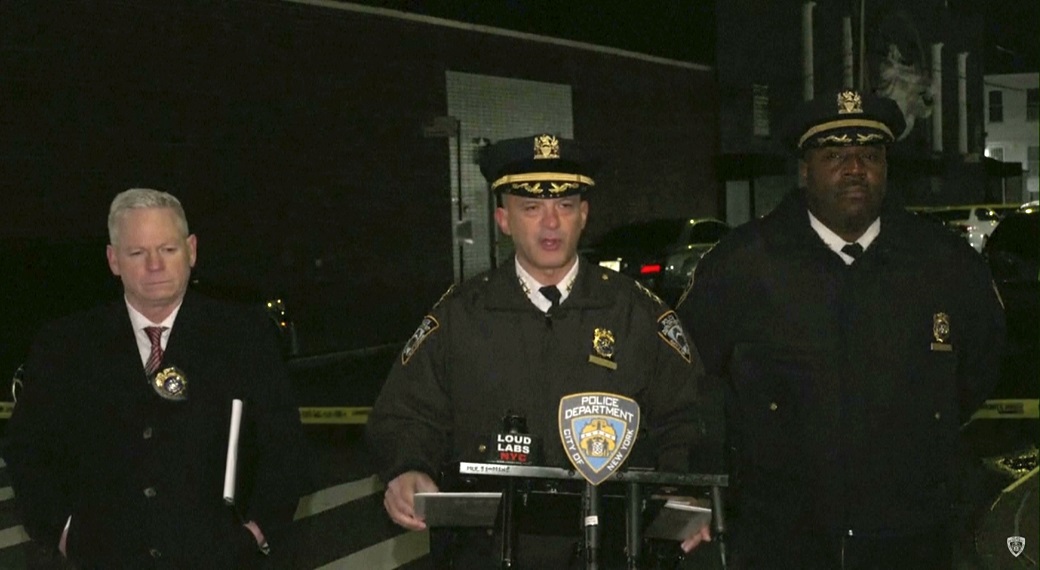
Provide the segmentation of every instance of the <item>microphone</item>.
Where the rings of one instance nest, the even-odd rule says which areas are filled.
[[[526,418],[517,412],[507,411],[502,420],[502,431],[492,435],[487,442],[480,445],[479,450],[484,454],[484,460],[489,463],[516,465],[538,465],[542,463],[542,437],[528,433]],[[503,531],[500,549],[501,568],[512,568],[517,564],[515,548],[518,542],[518,530],[515,519],[517,504],[517,482],[512,478],[507,478],[502,493],[500,519]]]
[[[484,455],[484,462],[517,465],[541,465],[543,460],[543,442],[541,436],[528,433],[526,418],[518,413],[508,410],[503,418],[501,431],[491,435],[486,442],[480,445],[480,450]]]

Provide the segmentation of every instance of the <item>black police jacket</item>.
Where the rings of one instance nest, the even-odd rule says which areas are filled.
[[[998,379],[1004,328],[1003,311],[985,263],[964,240],[896,208],[882,213],[880,234],[856,263],[848,266],[828,248],[810,226],[803,194],[796,190],[770,214],[736,229],[703,258],[678,312],[701,352],[708,374],[723,377],[726,389],[728,435],[735,472],[734,490],[742,516],[731,526],[756,529],[759,537],[800,528],[842,533],[909,534],[948,522],[960,424],[978,407]]]

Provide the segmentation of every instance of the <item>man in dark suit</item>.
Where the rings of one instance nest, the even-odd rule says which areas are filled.
[[[262,312],[209,299],[186,289],[196,258],[196,236],[190,234],[183,209],[175,196],[155,190],[132,189],[115,196],[109,215],[108,265],[124,284],[124,300],[53,322],[41,330],[27,360],[25,389],[8,426],[7,461],[26,530],[40,546],[56,549],[79,568],[247,568],[260,565],[270,543],[277,549],[277,532],[291,521],[302,489],[300,424],[290,396],[286,366],[280,356],[272,324]],[[234,509],[223,501],[228,440],[234,398],[243,401]]]

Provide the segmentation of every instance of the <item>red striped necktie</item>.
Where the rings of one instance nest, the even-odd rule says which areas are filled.
[[[161,363],[163,356],[163,351],[161,341],[163,332],[168,327],[153,327],[149,326],[144,329],[151,343],[151,350],[145,366],[146,375],[151,376],[157,372]]]

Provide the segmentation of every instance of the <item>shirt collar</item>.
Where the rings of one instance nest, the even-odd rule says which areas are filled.
[[[514,260],[517,277],[524,292],[532,303],[545,313],[551,306],[550,301],[543,296],[538,290],[545,285],[539,282],[524,269],[514,256]],[[581,262],[579,257],[569,271],[563,277],[557,285],[561,292],[560,304],[562,304],[568,297],[573,287],[578,271],[579,266]]]
[[[163,332],[164,339],[168,337],[170,331],[182,305],[183,299],[161,323],[154,323],[132,306],[129,302],[124,299],[127,307],[131,323],[136,335],[143,335],[147,338],[144,328],[151,326],[161,326],[166,328]]]
[[[855,260],[840,250],[851,242],[846,241],[825,225],[808,210],[810,224],[813,229],[830,249],[839,255],[846,264],[850,264]],[[855,242],[862,246],[864,251],[868,249],[870,245],[880,233],[880,218],[879,216]]]

